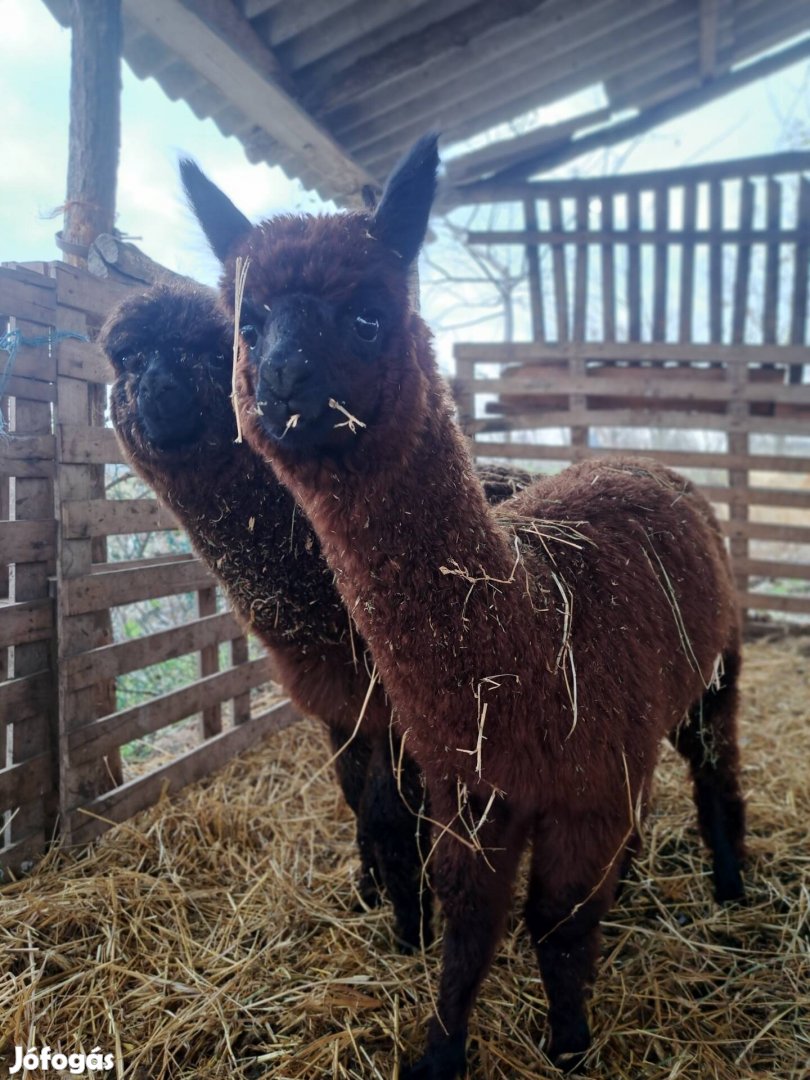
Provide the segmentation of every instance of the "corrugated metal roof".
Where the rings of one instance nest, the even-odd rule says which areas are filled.
[[[407,145],[426,130],[439,129],[445,145],[463,140],[539,106],[548,105],[596,83],[603,83],[610,111],[649,107],[721,78],[737,64],[810,30],[810,3],[803,0],[492,0],[245,0],[123,0],[125,58],[139,78],[154,77],[171,99],[184,99],[199,118],[211,117],[223,133],[240,139],[250,160],[278,165],[326,198],[351,199],[365,183],[380,183]],[[64,0],[45,0],[53,12],[66,22]]]

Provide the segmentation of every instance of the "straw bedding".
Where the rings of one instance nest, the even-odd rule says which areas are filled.
[[[405,958],[394,951],[390,910],[355,911],[353,823],[328,773],[305,785],[328,755],[320,726],[306,721],[274,737],[215,776],[108,833],[88,854],[53,853],[32,876],[4,888],[0,926],[0,1062],[13,1061],[14,1044],[114,1053],[118,1078],[388,1078],[420,1042],[439,961],[436,946],[424,957]],[[742,738],[750,827],[749,906],[722,911],[714,906],[683,767],[666,749],[642,859],[608,921],[593,1014],[596,1041],[587,1076],[619,1080],[742,1080],[752,1076],[799,1080],[810,1059],[810,897],[808,835],[810,811],[810,640],[798,638],[747,647]],[[511,929],[482,993],[471,1027],[472,1076],[497,1080],[560,1076],[536,1048],[546,1006],[530,947],[520,923],[518,896]]]

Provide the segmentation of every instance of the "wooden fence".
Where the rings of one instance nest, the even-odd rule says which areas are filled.
[[[187,551],[171,552],[166,545],[146,557],[122,561],[114,539],[131,534],[174,536],[175,521],[152,497],[113,498],[126,484],[108,491],[104,470],[123,461],[113,431],[105,425],[109,367],[91,342],[106,314],[129,289],[115,282],[99,280],[64,263],[0,267],[0,329],[21,335],[1,404],[7,432],[0,434],[0,866],[18,870],[42,852],[57,829],[69,844],[87,841],[108,826],[153,803],[164,789],[172,790],[208,772],[267,733],[297,718],[287,702],[261,711],[251,707],[251,692],[270,678],[266,658],[249,659],[248,643],[233,615],[218,600],[218,591],[206,568]],[[111,609],[181,594],[196,594],[196,609],[184,623],[139,637],[115,634]],[[192,654],[198,657],[197,671],[187,684],[125,708],[118,708],[116,681],[157,664]],[[144,775],[128,777],[122,747],[193,716],[198,716],[198,736],[181,740],[192,746]]]
[[[470,232],[473,245],[520,245],[524,252],[532,341],[513,344],[460,344],[455,349],[459,414],[476,456],[549,466],[623,450],[638,451],[692,474],[717,505],[728,532],[743,609],[806,617],[810,612],[810,365],[808,350],[808,261],[810,254],[810,152],[606,179],[527,183],[502,189],[502,201],[523,207],[523,227]]]

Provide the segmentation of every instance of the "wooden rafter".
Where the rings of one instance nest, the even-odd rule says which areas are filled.
[[[701,81],[706,81],[714,78],[717,73],[718,47],[719,41],[719,16],[720,0],[700,0],[700,6],[699,19],[700,23],[699,34],[699,66]]]
[[[705,85],[689,90],[641,112],[635,117],[597,130],[577,139],[567,138],[545,152],[510,167],[481,182],[447,190],[443,197],[446,205],[485,201],[494,197],[502,198],[504,187],[522,180],[528,176],[555,168],[592,150],[618,144],[645,132],[656,126],[772,73],[791,64],[810,57],[810,38],[806,38],[796,44],[715,79]]]
[[[358,195],[364,186],[375,182],[297,102],[293,100],[268,69],[276,63],[270,51],[260,41],[250,25],[232,4],[204,0],[124,0],[124,7],[130,17],[156,38],[168,45],[177,55],[216,86],[230,102],[281,144],[295,149],[297,156],[319,175],[329,181],[329,187],[346,200]]]

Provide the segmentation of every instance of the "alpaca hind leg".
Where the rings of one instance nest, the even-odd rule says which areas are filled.
[[[740,663],[739,651],[735,649],[724,653],[720,685],[708,688],[683,721],[670,735],[670,740],[676,749],[689,763],[694,784],[694,795],[701,833],[712,854],[714,891],[718,903],[744,898],[741,864],[744,857],[745,816],[744,803],[739,784],[739,767],[736,725]]]
[[[453,837],[449,830],[438,840],[430,865],[436,893],[440,899],[444,916],[443,961],[436,1013],[429,1025],[426,1050],[421,1059],[400,1069],[400,1080],[453,1080],[466,1074],[466,1045],[468,1020],[479,988],[488,970],[504,927],[517,866],[527,830],[512,821],[508,811],[502,806],[490,808],[488,823],[476,833],[483,850],[475,852]],[[456,820],[451,828],[461,836],[465,836],[464,826]],[[441,820],[452,821],[454,816],[436,812],[434,799],[434,815]]]
[[[600,945],[599,921],[612,906],[629,839],[626,822],[610,827],[606,820],[595,815],[575,821],[566,818],[561,811],[552,824],[544,822],[535,834],[525,918],[535,949],[548,1003],[550,1035],[549,1057],[566,1072],[575,1072],[580,1069],[591,1043],[590,1030],[585,1007],[595,975]]]
[[[380,884],[381,876],[374,854],[374,844],[362,811],[363,798],[371,757],[371,748],[368,740],[359,733],[349,741],[343,731],[329,728],[329,737],[331,748],[336,757],[334,762],[335,772],[345,800],[357,818],[357,842],[361,863],[361,870],[357,885],[362,904],[366,907],[377,907],[381,901]]]
[[[423,870],[423,862],[429,850],[429,828],[424,816],[420,812],[424,799],[424,791],[420,771],[408,755],[392,761],[392,749],[387,735],[374,739],[359,818],[363,832],[371,847],[381,886],[394,906],[397,938],[404,951],[415,951],[423,945],[427,947],[432,942],[432,895]]]

